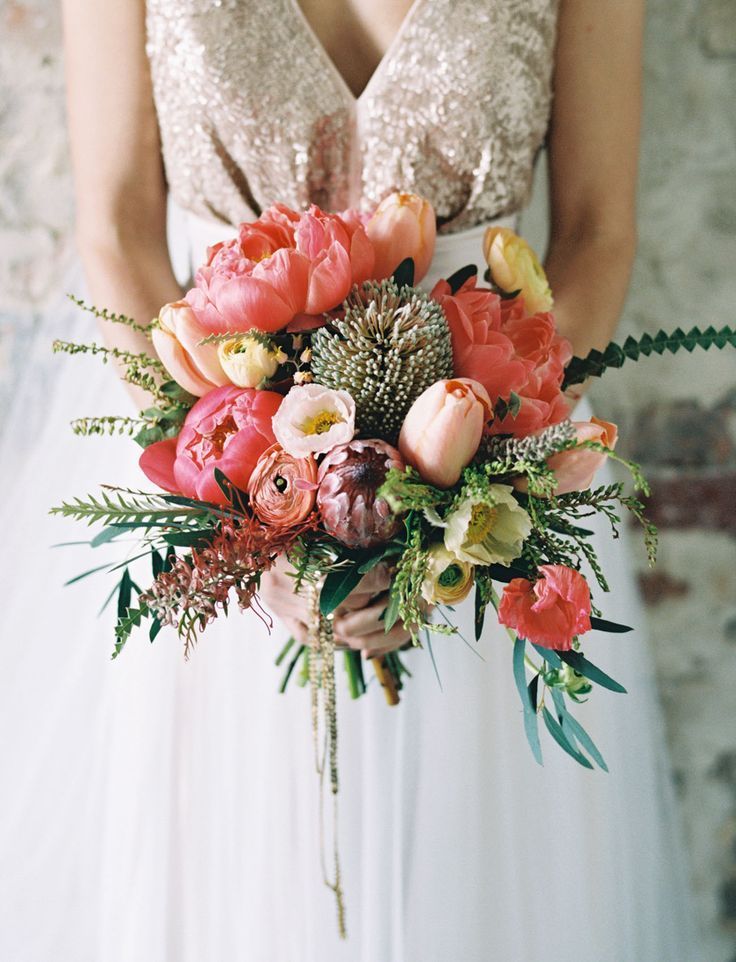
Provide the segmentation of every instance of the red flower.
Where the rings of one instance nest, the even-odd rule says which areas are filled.
[[[573,569],[560,565],[542,565],[539,570],[541,577],[534,583],[522,578],[513,579],[504,590],[498,613],[500,622],[534,644],[561,651],[570,650],[575,637],[590,630],[591,599],[588,585],[584,577]]]
[[[225,386],[209,392],[192,407],[177,438],[158,442],[145,449],[139,463],[148,478],[167,491],[218,504],[228,503],[214,477],[215,468],[219,468],[233,484],[242,490],[246,489],[252,472],[261,454],[275,441],[270,421],[281,403],[282,397],[274,392]]]

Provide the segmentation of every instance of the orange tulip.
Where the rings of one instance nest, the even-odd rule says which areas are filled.
[[[375,265],[373,274],[376,279],[389,278],[404,259],[412,257],[415,269],[414,282],[418,283],[426,274],[433,258],[436,238],[436,222],[434,209],[428,201],[415,194],[395,192],[384,199],[366,224],[366,231],[375,251]]]
[[[464,468],[468,465],[478,450],[485,425],[493,413],[488,393],[479,382],[464,378],[437,381],[416,399],[405,418],[399,437],[399,448],[406,461],[417,469],[424,480],[440,488],[449,488],[458,481]]]
[[[199,322],[188,302],[183,300],[165,305],[161,310],[156,327],[152,330],[152,342],[165,368],[174,380],[193,395],[201,397],[214,388],[231,383],[219,362],[217,344],[200,344],[209,333]]]

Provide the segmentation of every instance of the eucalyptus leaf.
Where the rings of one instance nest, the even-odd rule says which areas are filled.
[[[527,685],[525,665],[525,649],[526,643],[524,639],[517,637],[514,644],[513,655],[513,672],[516,685],[522,702],[525,733],[534,757],[539,764],[543,764],[541,745],[539,740],[537,716],[535,707],[532,703],[530,691]]]
[[[562,667],[562,662],[557,652],[537,644],[532,645],[537,652],[552,668],[556,668],[558,669]]]
[[[602,670],[587,660],[580,652],[572,651],[562,651],[558,653],[561,659],[572,667],[580,674],[592,681],[609,690],[618,693],[626,693],[626,689],[619,683],[613,679]]]
[[[584,728],[570,712],[565,704],[563,693],[556,689],[551,689],[552,695],[562,728],[567,735],[569,740],[576,740],[579,745],[598,765],[603,771],[608,772],[608,767],[602,755],[590,736]]]
[[[590,618],[592,628],[596,630],[612,633],[626,633],[632,631],[632,627],[622,624],[595,617]]]
[[[482,593],[480,585],[476,583],[475,600],[475,616],[474,620],[475,636],[476,641],[480,641],[483,629],[487,604],[483,600]]]
[[[563,749],[567,753],[583,767],[593,770],[593,765],[589,760],[571,744],[559,723],[545,706],[542,711],[544,721],[547,729],[554,739]]]

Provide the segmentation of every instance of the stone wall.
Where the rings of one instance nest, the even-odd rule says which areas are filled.
[[[640,364],[595,387],[594,397],[602,410],[622,424],[630,453],[644,463],[656,486],[652,509],[662,526],[660,562],[655,573],[640,564],[661,686],[703,924],[706,962],[736,962],[736,537],[736,355],[723,352]],[[736,69],[736,0],[649,0],[646,55],[646,96],[641,185],[640,249],[621,334],[637,334],[681,324],[719,325],[736,321]],[[60,296],[72,258],[72,205],[64,116],[59,14],[54,0],[0,0],[0,129],[0,418],[20,367],[13,361],[28,350],[41,312]],[[541,190],[527,221],[532,236],[543,232],[543,194]]]

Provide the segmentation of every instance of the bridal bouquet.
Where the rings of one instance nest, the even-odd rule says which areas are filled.
[[[410,674],[410,649],[423,647],[432,658],[432,634],[454,634],[453,607],[475,591],[475,639],[480,638],[486,613],[491,608],[512,639],[512,673],[521,698],[526,734],[537,761],[542,760],[537,721],[580,765],[606,767],[600,751],[569,709],[599,685],[620,693],[625,690],[582,653],[589,630],[628,631],[627,627],[605,619],[590,589],[608,590],[585,519],[602,515],[616,538],[623,510],[640,520],[651,560],[655,557],[656,531],[645,521],[643,503],[620,483],[593,486],[594,475],[607,458],[616,458],[617,427],[603,420],[571,420],[570,388],[644,354],[736,344],[731,329],[660,333],[577,358],[554,324],[552,295],[538,259],[524,241],[506,228],[488,228],[482,245],[486,284],[479,283],[476,266],[462,266],[428,293],[416,286],[429,269],[436,238],[432,206],[413,194],[390,195],[371,216],[326,213],[315,207],[302,214],[277,204],[252,223],[241,224],[237,238],[211,247],[185,299],[165,306],[150,328],[90,307],[94,314],[149,334],[155,351],[138,355],[92,345],[57,343],[58,350],[101,354],[122,364],[125,379],[149,392],[153,402],[138,418],[94,417],[74,422],[77,433],[130,433],[143,449],[139,465],[159,492],[111,488],[53,510],[104,527],[90,542],[94,547],[134,532],[141,534],[135,558],[105,567],[118,573],[115,655],[120,654],[133,628],[149,620],[151,641],[165,624],[176,628],[188,653],[202,630],[233,603],[271,621],[257,600],[260,580],[279,558],[286,557],[310,610],[310,636],[304,645],[291,639],[278,658],[287,671],[311,683],[315,719],[324,707],[331,788],[337,792],[336,663],[343,662],[351,695],[361,696],[368,685],[360,652],[336,649],[332,616],[370,570],[381,564],[392,575],[384,628],[403,623],[412,642],[372,659],[372,668],[392,705]],[[145,556],[150,560],[152,582],[140,588],[130,565]],[[630,463],[635,489],[647,493],[646,481]]]

